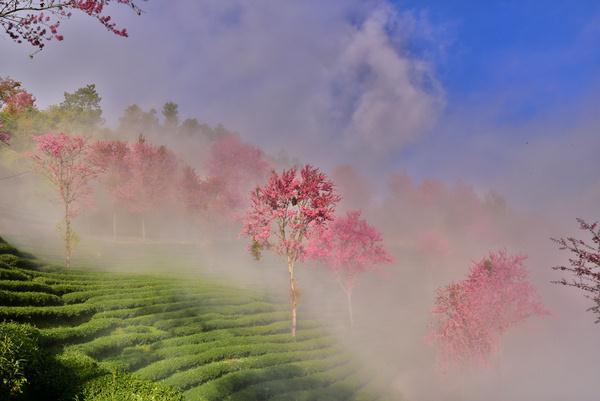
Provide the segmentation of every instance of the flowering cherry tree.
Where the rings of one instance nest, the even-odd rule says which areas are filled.
[[[178,183],[179,187],[178,193],[179,195],[179,199],[187,212],[194,213],[206,208],[206,201],[205,184],[194,169],[190,165],[185,165],[181,170],[181,171]]]
[[[296,168],[285,170],[280,174],[273,172],[268,182],[251,193],[250,208],[245,218],[243,232],[252,239],[251,252],[259,259],[262,249],[269,249],[282,256],[286,259],[288,268],[290,288],[291,324],[291,332],[294,337],[296,333],[296,321],[299,290],[295,277],[294,270],[296,262],[302,258],[305,252],[303,245],[314,228],[325,225],[333,219],[335,206],[342,198],[336,194],[333,184],[322,171],[310,165],[306,165],[301,170],[299,176]]]
[[[267,175],[270,167],[261,150],[249,144],[245,143],[236,135],[227,134],[220,137],[211,145],[206,163],[206,168],[208,175],[206,186],[207,193],[211,195],[209,207],[213,210],[233,216],[244,206],[245,196],[251,188],[261,182]]]
[[[127,166],[128,177],[119,189],[119,196],[125,201],[125,205],[129,210],[140,214],[142,226],[142,239],[146,240],[146,229],[145,220],[147,215],[150,211],[155,210],[166,202],[174,198],[176,185],[176,175],[179,164],[175,155],[164,146],[155,146],[141,137],[132,145],[130,150],[125,157],[125,162]]]
[[[78,204],[90,191],[89,183],[103,171],[98,167],[90,162],[89,155],[90,150],[85,138],[78,136],[69,136],[62,133],[57,134],[50,133],[35,137],[36,149],[30,156],[34,163],[37,170],[48,179],[51,184],[57,189],[64,207],[63,236],[65,244],[65,267],[70,268],[73,247],[76,237],[72,227],[72,221],[78,214]]]
[[[41,51],[47,42],[53,39],[61,41],[65,38],[59,32],[61,21],[71,17],[73,12],[83,13],[95,19],[107,29],[118,36],[128,37],[127,29],[119,28],[109,15],[105,11],[111,4],[124,5],[130,8],[139,15],[141,10],[134,0],[0,0],[0,25],[11,38],[18,43],[26,42]]]
[[[573,277],[569,280],[564,278],[552,283],[578,288],[585,292],[594,301],[595,305],[589,309],[593,313],[598,315],[596,323],[600,323],[600,226],[598,222],[592,223],[587,223],[582,219],[576,219],[580,225],[580,229],[586,231],[591,237],[591,243],[578,239],[572,237],[553,239],[559,246],[559,249],[569,251],[571,255],[569,259],[569,266],[562,265],[553,267],[554,270],[565,272],[569,272]]]
[[[130,151],[126,142],[115,140],[107,140],[105,141],[99,141],[91,145],[91,162],[105,172],[101,178],[101,182],[109,194],[112,206],[112,221],[113,239],[116,239],[117,231],[117,222],[116,215],[117,205],[122,199],[121,189],[128,177],[128,167],[125,159]]]
[[[352,304],[352,293],[360,275],[377,269],[379,264],[392,263],[392,258],[382,245],[383,240],[381,234],[364,219],[361,219],[361,211],[349,211],[345,216],[337,217],[328,225],[319,227],[314,230],[306,247],[306,257],[316,259],[324,262],[334,275],[336,280],[346,295],[347,301],[350,325],[352,327],[354,323]]]
[[[433,312],[434,322],[427,337],[438,347],[438,364],[444,369],[454,365],[462,365],[472,361],[483,364],[488,364],[491,358],[498,350],[501,338],[504,333],[531,317],[548,315],[535,289],[528,279],[527,271],[523,264],[525,257],[508,255],[505,251],[493,253],[473,265],[466,280],[438,289]]]
[[[35,98],[29,93],[25,91],[19,91],[7,99],[5,109],[9,114],[16,114],[24,111],[33,106],[35,102]]]

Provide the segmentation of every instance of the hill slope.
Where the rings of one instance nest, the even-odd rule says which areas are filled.
[[[129,386],[134,389],[153,381],[177,389],[189,400],[378,400],[373,383],[342,348],[320,328],[317,321],[301,321],[296,339],[290,338],[287,305],[251,291],[204,280],[84,271],[62,271],[43,265],[29,255],[24,255],[0,239],[0,320],[32,324],[36,339],[47,354],[60,361],[74,357],[93,365],[92,373],[83,376],[76,367],[74,375],[80,382],[77,391],[87,394],[84,399],[99,399],[97,393],[117,384],[108,381],[106,373],[122,371],[135,373],[128,381],[143,379]]]

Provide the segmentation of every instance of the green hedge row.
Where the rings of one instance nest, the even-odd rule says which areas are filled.
[[[292,362],[297,362],[335,355],[340,350],[333,348],[328,348],[309,351],[293,351],[277,353],[271,353],[263,355],[251,357],[230,359],[206,364],[192,368],[186,371],[176,373],[164,380],[165,383],[181,390],[186,390],[219,378],[227,374],[244,370],[262,368],[279,365]]]
[[[32,269],[37,269],[43,265],[42,263],[36,260],[32,259],[23,258],[13,254],[0,254],[0,262],[15,268]]]
[[[102,358],[116,353],[126,347],[142,344],[147,344],[168,336],[168,333],[154,329],[152,332],[142,333],[120,333],[116,331],[107,336],[97,338],[87,343],[70,346],[73,349],[95,358]]]
[[[0,290],[0,305],[5,306],[51,306],[62,305],[63,303],[61,298],[53,294],[49,294],[44,292],[32,292],[28,291],[24,292],[17,292],[2,290]]]
[[[130,374],[119,372],[118,371],[87,382],[77,400],[81,401],[184,401],[182,393],[170,387],[160,384],[147,381],[136,377]]]
[[[121,319],[96,319],[94,318],[78,326],[72,327],[59,327],[43,329],[40,330],[41,337],[40,340],[44,345],[49,346],[65,345],[91,340],[115,328],[121,323]]]
[[[10,280],[27,281],[31,279],[31,276],[26,273],[16,269],[10,267],[4,268],[5,267],[0,267],[0,280]]]
[[[83,321],[89,319],[96,311],[96,307],[92,305],[79,304],[77,305],[55,306],[0,306],[0,321],[5,320],[11,320],[19,322],[24,322],[33,323],[42,327],[46,327],[58,324],[71,324]]]
[[[300,377],[336,366],[345,361],[347,357],[334,356],[325,358],[321,360],[314,360],[303,362],[296,362],[258,369],[253,369],[232,373],[184,392],[184,396],[188,399],[199,399],[205,401],[214,401],[228,399],[230,395],[235,393],[249,386],[254,384],[272,380],[291,379],[295,377]],[[264,398],[259,398],[258,401],[264,400]]]
[[[155,380],[167,377],[178,371],[184,370],[195,366],[220,360],[262,355],[272,353],[294,351],[303,351],[326,348],[333,345],[330,339],[325,340],[321,339],[307,340],[289,344],[283,343],[273,343],[228,345],[222,344],[218,345],[210,343],[199,345],[197,350],[193,351],[190,349],[188,354],[179,354],[179,356],[169,357],[168,355],[160,354],[163,358],[157,362],[147,366],[136,372],[142,377]]]
[[[316,389],[319,394],[324,393],[323,388],[336,382],[337,378],[346,376],[355,369],[349,362],[342,357],[339,357],[330,359],[336,362],[332,364],[328,363],[322,365],[323,370],[303,376],[290,378],[262,381],[259,383],[253,384],[233,394],[228,398],[232,401],[240,401],[263,400],[270,399],[274,396],[279,394],[288,393],[288,399],[291,391],[299,391],[312,389]],[[341,400],[345,401],[352,398],[352,389],[340,388],[335,395],[335,400]]]
[[[55,289],[48,285],[41,283],[33,281],[11,280],[2,280],[0,283],[0,290],[14,291],[25,292],[31,291],[36,292],[42,292],[50,294],[56,294],[58,293]]]

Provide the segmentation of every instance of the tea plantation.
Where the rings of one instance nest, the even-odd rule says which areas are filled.
[[[300,320],[296,339],[290,337],[287,304],[246,289],[236,288],[209,280],[84,271],[65,271],[42,263],[30,255],[22,253],[0,239],[0,400],[77,400],[81,401],[114,400],[162,401],[181,400],[354,400],[373,401],[384,399],[376,390],[378,384],[376,378],[370,377],[335,340],[328,336],[316,320]]]

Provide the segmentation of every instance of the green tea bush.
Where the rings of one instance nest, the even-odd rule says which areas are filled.
[[[17,292],[0,290],[0,305],[7,306],[41,306],[62,305],[63,303],[61,298],[55,295],[42,292]]]
[[[180,401],[184,400],[182,393],[170,387],[144,380],[129,374],[116,371],[111,374],[92,380],[86,383],[77,401]]]
[[[45,306],[41,307],[35,306],[0,306],[0,320],[11,320],[19,322],[26,322],[33,323],[41,327],[46,327],[59,324],[74,324],[89,319],[96,312],[95,305],[78,304],[76,305],[54,306]]]
[[[56,294],[57,292],[51,286],[41,283],[33,281],[6,280],[5,280],[0,280],[0,290],[26,292],[32,291],[33,292],[42,292],[50,294]]]
[[[17,248],[16,248],[11,245],[4,242],[0,242],[0,254],[11,254],[17,256],[22,256],[21,252],[19,252]]]
[[[27,274],[11,267],[0,267],[0,280],[11,280],[26,281],[30,280],[31,277]],[[0,262],[0,266],[2,265]]]
[[[39,367],[40,357],[40,350],[38,344],[38,334],[37,329],[29,325],[20,324],[8,322],[0,323],[0,399],[5,400],[17,399],[24,391],[31,382]]]

